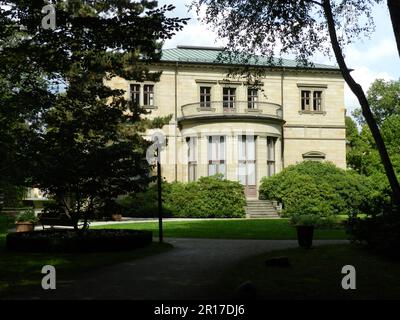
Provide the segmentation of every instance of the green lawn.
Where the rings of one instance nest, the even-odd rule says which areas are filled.
[[[291,249],[272,252],[250,258],[242,261],[225,272],[223,278],[217,285],[217,296],[226,297],[232,297],[232,292],[242,283],[249,280],[254,283],[259,299],[400,299],[400,262],[395,262],[372,254],[363,249],[350,245],[328,245],[314,248],[310,250],[298,249]],[[356,290],[342,290],[341,281],[344,276],[341,272],[343,265],[353,265],[356,270]],[[292,264],[292,268],[266,267],[264,261],[269,257],[287,256]]]
[[[225,220],[210,220],[188,221],[164,221],[164,237],[190,238],[204,238],[227,239],[297,239],[295,228],[289,224],[287,219],[229,219]],[[149,230],[153,231],[153,235],[158,236],[158,222],[146,222],[144,223],[137,223],[117,224],[97,227],[97,228],[128,229]],[[315,239],[347,239],[345,232],[341,227],[337,229],[324,229],[315,231]]]
[[[29,287],[40,286],[42,277],[41,270],[44,265],[53,265],[57,271],[57,281],[66,281],[73,278],[77,274],[89,271],[89,270],[136,259],[151,255],[157,254],[172,249],[172,245],[164,244],[154,243],[147,247],[134,250],[129,252],[97,253],[64,254],[34,253],[18,253],[5,251],[5,238],[8,229],[13,227],[13,221],[5,217],[0,215],[0,298],[5,297],[9,294],[17,292],[21,290],[25,290]]]

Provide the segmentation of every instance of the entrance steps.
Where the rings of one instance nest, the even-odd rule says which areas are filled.
[[[246,213],[246,218],[279,218],[278,209],[277,210],[278,205],[276,201],[263,200],[253,199],[249,199],[246,201],[246,205],[245,209]]]

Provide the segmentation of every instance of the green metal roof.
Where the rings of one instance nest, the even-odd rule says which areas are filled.
[[[211,64],[243,65],[243,59],[239,57],[227,58],[217,60],[222,57],[223,48],[215,47],[205,47],[183,46],[178,46],[177,48],[169,49],[164,49],[162,52],[161,62],[179,62],[188,63]],[[315,64],[312,66],[299,66],[296,60],[281,59],[275,58],[271,62],[267,57],[259,55],[250,55],[246,64],[252,66],[281,67],[293,68],[322,69],[339,70],[339,68],[335,66],[320,64]]]

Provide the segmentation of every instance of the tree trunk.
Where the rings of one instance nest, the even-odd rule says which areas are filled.
[[[398,0],[388,0],[387,3],[391,18],[392,25],[397,45],[398,53],[400,57],[400,1]]]
[[[361,106],[363,115],[370,129],[380,155],[387,176],[393,193],[393,201],[399,208],[400,204],[400,186],[385,145],[376,122],[371,111],[368,101],[362,88],[352,77],[344,59],[338,40],[336,32],[334,20],[331,7],[330,0],[323,0],[323,7],[328,26],[329,33],[331,40],[333,50],[343,76],[346,82],[352,91],[356,96]]]

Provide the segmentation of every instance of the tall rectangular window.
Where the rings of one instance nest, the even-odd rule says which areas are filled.
[[[147,106],[154,106],[154,85],[144,85],[144,105]]]
[[[131,97],[132,103],[136,105],[140,105],[140,85],[138,84],[131,84],[130,87]]]
[[[307,111],[311,110],[311,106],[310,99],[311,92],[307,90],[302,90],[301,93],[301,109],[305,111]]]
[[[256,109],[258,107],[257,102],[258,104],[258,89],[248,89],[248,109]]]
[[[200,107],[207,107],[207,108],[211,107],[211,87],[200,87]]]
[[[197,179],[197,156],[196,151],[197,141],[196,137],[189,137],[188,139],[187,137],[188,149],[188,180],[189,182],[194,181]]]
[[[276,138],[272,137],[267,137],[267,157],[268,175],[269,177],[274,175],[275,173],[275,146]]]
[[[225,136],[209,136],[208,141],[208,175],[211,176],[220,173],[226,176],[226,161],[225,156],[226,158],[225,149]]]
[[[237,106],[235,106],[236,96],[236,89],[234,88],[223,88],[223,108],[232,109],[233,109]]]
[[[313,110],[316,111],[321,111],[322,109],[322,91],[313,91]]]
[[[239,182],[245,186],[256,186],[256,148],[255,141],[256,137],[253,135],[239,135],[238,138],[238,176]]]

